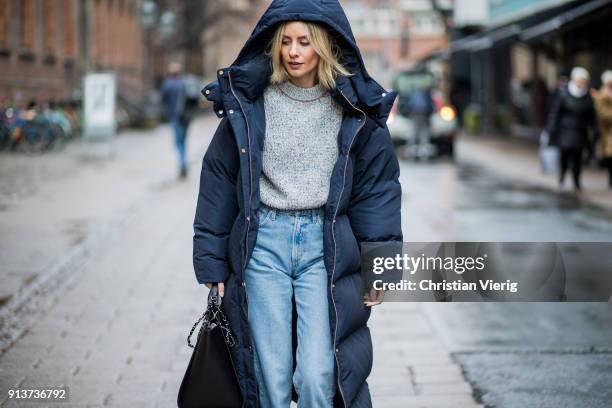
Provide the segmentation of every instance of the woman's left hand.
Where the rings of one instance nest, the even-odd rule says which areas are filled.
[[[382,290],[377,290],[373,288],[371,288],[369,292],[370,293],[365,293],[363,297],[364,301],[364,304],[368,307],[374,306],[382,303],[384,296],[384,291]]]

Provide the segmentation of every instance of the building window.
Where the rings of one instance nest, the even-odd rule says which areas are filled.
[[[76,19],[75,10],[75,0],[63,0],[63,45],[65,58],[72,59],[76,58],[76,35],[75,28],[76,30],[75,17]]]
[[[56,14],[54,4],[54,0],[44,0],[43,7],[43,45],[44,51],[46,55],[51,56],[55,55],[56,51]]]
[[[101,0],[96,0],[94,12],[94,38],[93,42],[94,46],[93,51],[93,59],[98,66],[105,64],[105,57],[107,53],[106,40],[106,32],[104,24],[108,22],[106,18],[108,9],[108,5],[103,3]]]
[[[10,5],[10,0],[0,0],[0,48],[9,48],[9,35],[10,31],[9,18],[11,12]]]
[[[34,7],[34,0],[21,0],[20,21],[20,44],[21,48],[25,51],[33,51],[34,47],[35,12]]]

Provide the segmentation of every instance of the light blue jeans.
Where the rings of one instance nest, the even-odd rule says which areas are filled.
[[[323,209],[315,209],[290,211],[273,209],[262,206],[258,212],[260,223],[256,244],[245,272],[245,277],[248,300],[248,317],[254,349],[254,363],[259,392],[259,398],[262,408],[285,408],[290,406],[292,381],[299,396],[298,406],[305,408],[319,408],[331,407],[335,391],[333,346],[330,331],[327,292],[327,274],[323,259]],[[297,324],[297,336],[296,369],[293,375],[292,332],[292,296],[295,296],[298,317]]]
[[[186,169],[187,167],[186,150],[185,146],[186,142],[187,130],[187,126],[181,122],[181,121],[178,117],[174,117],[171,119],[171,123],[173,130],[174,136],[176,149],[178,154],[179,162],[181,169]]]

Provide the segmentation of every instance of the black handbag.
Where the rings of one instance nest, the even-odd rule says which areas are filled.
[[[188,346],[194,349],[179,390],[177,402],[179,408],[233,408],[242,406],[242,398],[229,348],[234,347],[235,343],[226,318],[220,307],[221,301],[217,286],[213,286],[209,292],[207,309],[193,326],[187,338]],[[195,348],[191,343],[191,336],[200,322],[202,322],[197,338]]]

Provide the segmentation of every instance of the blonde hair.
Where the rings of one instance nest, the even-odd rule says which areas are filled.
[[[320,59],[318,64],[317,73],[318,82],[326,89],[332,89],[336,87],[335,79],[337,74],[348,76],[352,75],[340,62],[340,50],[328,31],[322,26],[318,24],[304,21],[303,24],[307,26],[309,40]],[[280,24],[276,31],[265,52],[271,58],[272,68],[272,73],[270,79],[271,84],[277,84],[289,79],[289,75],[282,62],[282,56],[281,51],[283,34],[285,27],[291,22],[287,21]]]

